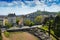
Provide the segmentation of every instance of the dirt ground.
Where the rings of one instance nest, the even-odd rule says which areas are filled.
[[[4,33],[2,33],[2,40],[9,40],[9,38],[5,37]]]
[[[3,40],[40,40],[38,38],[31,34],[27,32],[14,32],[10,33],[9,39],[8,37],[7,39],[4,35],[4,33],[2,33]]]

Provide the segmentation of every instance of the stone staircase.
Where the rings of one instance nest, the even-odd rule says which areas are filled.
[[[31,29],[29,32],[36,36],[41,40],[52,40],[51,36],[50,38],[49,36],[50,35],[46,34],[47,33],[39,29]]]

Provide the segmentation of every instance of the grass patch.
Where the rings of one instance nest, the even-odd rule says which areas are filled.
[[[43,26],[45,27],[40,27],[43,29],[47,31],[48,31],[48,26]]]
[[[45,27],[41,27],[41,29],[45,29],[43,30],[48,31],[48,26],[43,26]],[[53,35],[55,35],[53,30],[51,28],[50,31]]]
[[[5,37],[9,37],[10,33],[9,35],[9,32],[5,31],[4,33]]]

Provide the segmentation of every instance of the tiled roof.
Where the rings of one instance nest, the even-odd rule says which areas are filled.
[[[10,13],[12,14],[8,14],[8,17],[12,17],[16,16],[14,12],[14,14]]]
[[[5,16],[0,15],[0,19],[1,18],[7,17]]]

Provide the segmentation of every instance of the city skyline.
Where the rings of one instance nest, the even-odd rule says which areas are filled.
[[[5,0],[0,0],[0,15],[6,15],[10,13],[16,13],[16,15],[23,15],[28,14],[34,12],[36,12],[38,10],[45,11],[43,10],[51,12],[56,12],[60,11],[60,0],[28,0],[30,1],[26,0],[7,0],[3,1]]]

